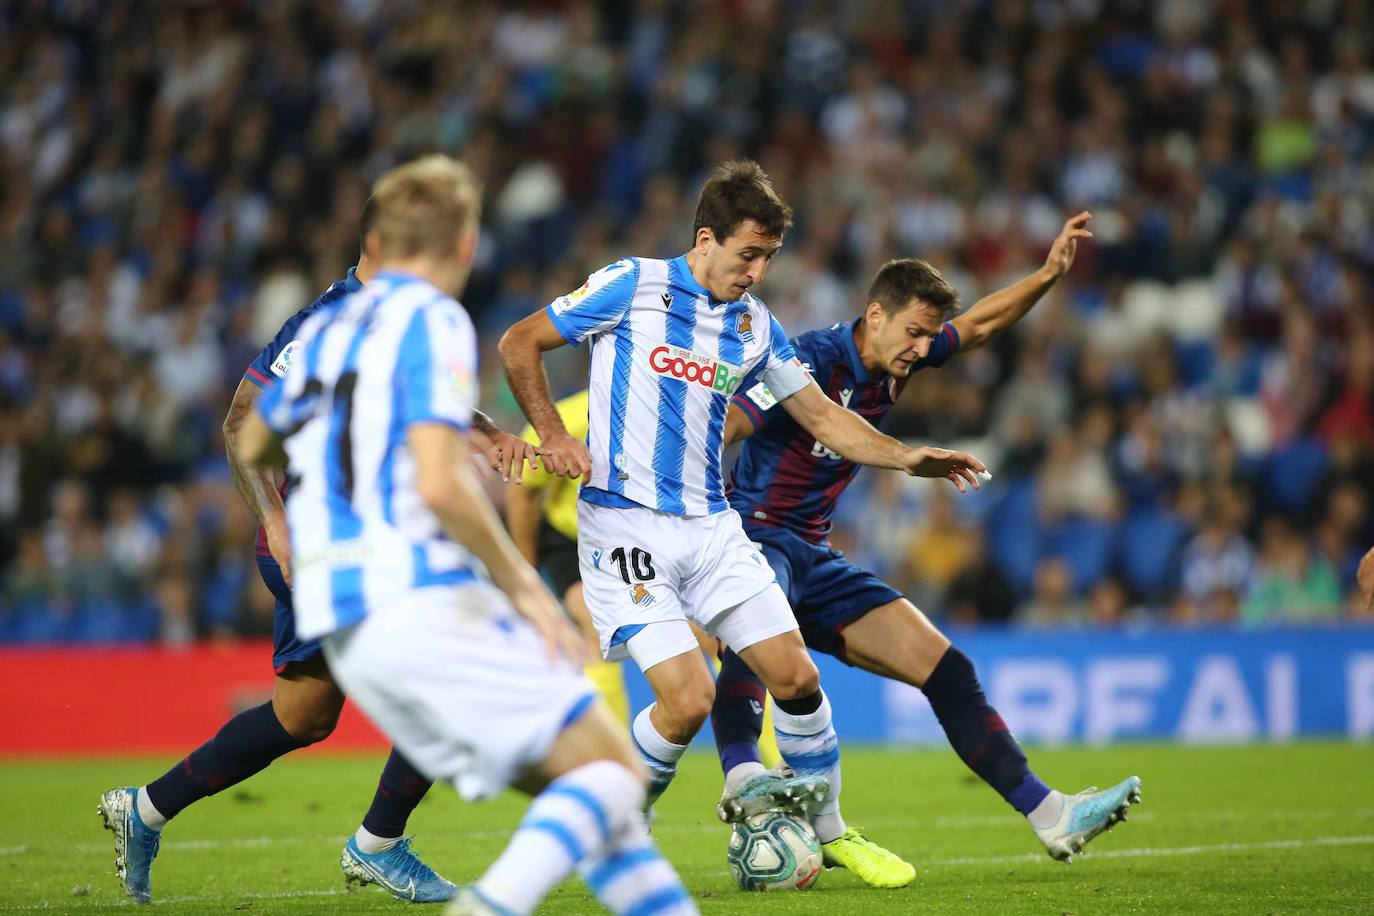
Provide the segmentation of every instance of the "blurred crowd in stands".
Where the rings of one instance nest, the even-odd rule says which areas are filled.
[[[944,270],[967,305],[1035,268],[1067,215],[1089,208],[1096,236],[1065,280],[1013,332],[910,384],[887,428],[893,435],[977,449],[997,475],[976,497],[868,470],[843,502],[835,541],[945,621],[1096,625],[1167,620],[1252,626],[1352,616],[1355,562],[1374,537],[1374,8],[1362,0],[1160,0],[937,0],[531,3],[371,0],[183,3],[17,0],[0,10],[0,641],[183,640],[271,632],[271,603],[252,564],[254,523],[227,476],[219,424],[247,363],[278,326],[354,263],[359,215],[371,179],[388,166],[431,149],[462,156],[486,182],[483,237],[466,304],[485,335],[483,403],[501,423],[521,425],[490,348],[504,328],[622,255],[673,256],[688,248],[693,198],[710,166],[741,154],[759,158],[798,217],[760,292],[792,334],[856,315],[872,272],[890,256],[921,256]],[[564,351],[553,375],[561,393],[578,387],[584,354]]]

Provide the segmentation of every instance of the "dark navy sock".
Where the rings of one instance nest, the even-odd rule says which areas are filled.
[[[942,657],[922,688],[953,748],[969,767],[1023,815],[1028,815],[1051,791],[1029,768],[1026,756],[998,713],[988,704],[971,662],[961,651],[951,646]]]
[[[382,773],[374,799],[362,822],[362,826],[374,836],[385,838],[396,838],[403,835],[409,816],[430,788],[432,781],[423,776],[393,747]]]
[[[239,714],[228,721],[213,738],[146,787],[149,800],[163,816],[170,819],[190,804],[238,783],[259,772],[280,756],[307,745],[289,734],[280,723],[270,701]]]
[[[824,700],[824,693],[819,689],[812,694],[787,700],[775,699],[776,704],[778,709],[793,716],[806,716],[817,711]]]
[[[712,726],[723,772],[727,774],[737,765],[747,762],[760,762],[758,744],[761,733],[766,692],[762,682],[739,656],[727,649],[722,658],[722,665],[717,678],[715,698],[711,714]]]

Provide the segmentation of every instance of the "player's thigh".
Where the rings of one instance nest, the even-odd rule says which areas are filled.
[[[452,782],[466,799],[477,799],[495,794],[546,758],[559,735],[592,707],[596,692],[577,667],[563,660],[551,660],[537,631],[513,611],[500,592],[485,583],[451,588],[418,589],[370,615],[353,628],[325,638],[330,665],[346,691],[420,771],[432,779]]]
[[[683,536],[681,521],[644,508],[611,508],[584,503],[579,505],[579,532],[578,549],[583,595],[604,659],[616,662],[628,657],[627,641],[644,627],[662,622],[687,620],[680,596],[680,566],[690,560],[693,545]]]
[[[874,608],[845,627],[841,633],[848,663],[883,676],[922,687],[950,645],[950,641],[921,611],[905,598],[899,598]]]
[[[709,634],[719,636],[718,624],[745,601],[770,587],[776,587],[776,574],[759,548],[745,533],[737,512],[730,510],[709,516],[689,520],[692,524],[690,532],[697,544],[681,583],[680,592],[682,605],[688,617],[701,626]]]
[[[707,664],[696,635],[686,621],[652,623],[636,634],[628,643],[629,654],[640,667],[654,694],[660,713],[668,718],[673,725],[694,730],[709,714],[714,697],[714,677]]]
[[[819,687],[819,673],[807,651],[789,604],[778,585],[773,584],[758,594],[744,601],[718,622],[717,633],[755,672],[776,699],[793,699],[813,693]]]
[[[584,713],[559,733],[543,760],[521,775],[515,787],[532,795],[541,791],[549,782],[585,765],[601,761],[615,762],[625,767],[647,784],[647,775],[642,761],[632,746],[626,729],[614,717],[604,702],[598,699],[589,706]]]

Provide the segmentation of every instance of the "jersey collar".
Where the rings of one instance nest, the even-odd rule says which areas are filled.
[[[355,265],[349,268],[342,282],[345,289],[350,293],[356,292],[362,288],[363,284],[356,276],[357,266]]]
[[[715,299],[709,291],[698,283],[692,273],[685,254],[670,260],[673,275],[670,279],[677,285],[698,296],[705,296],[710,308],[714,309],[724,305],[727,313],[747,310],[748,306],[743,299],[730,301]]]
[[[854,333],[863,316],[850,322],[846,331],[842,336],[846,351],[849,357],[853,373],[856,383],[862,384],[871,381],[858,351],[855,341]]]

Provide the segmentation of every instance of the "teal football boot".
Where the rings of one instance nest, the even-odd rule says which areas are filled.
[[[364,853],[358,846],[355,837],[350,837],[340,855],[340,866],[349,885],[377,884],[402,901],[419,903],[442,902],[450,900],[457,893],[457,886],[443,878],[422,862],[411,848],[409,838],[402,839],[389,849],[375,854]]]
[[[1134,776],[1100,793],[1093,787],[1074,795],[1066,796],[1058,821],[1049,828],[1035,828],[1035,832],[1052,858],[1068,863],[1090,841],[1119,822],[1127,820],[1127,808],[1141,799],[1141,780]]]

